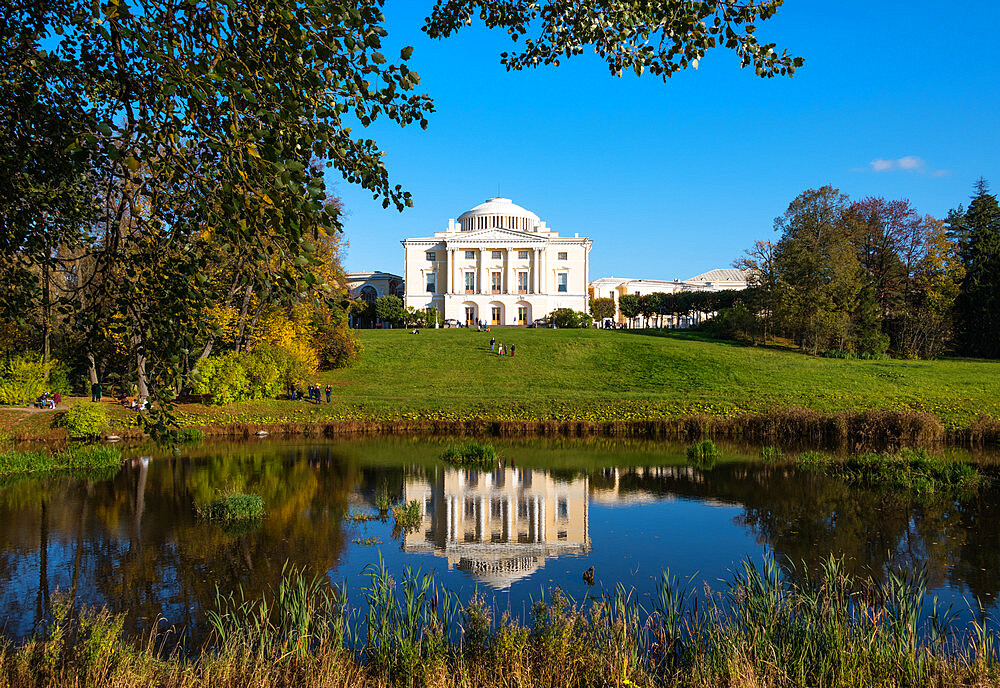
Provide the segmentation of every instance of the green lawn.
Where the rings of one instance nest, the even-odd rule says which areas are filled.
[[[542,418],[612,420],[638,413],[671,416],[700,412],[724,415],[791,405],[826,411],[878,408],[927,410],[939,416],[951,427],[966,424],[981,413],[1000,418],[1000,362],[965,360],[925,361],[851,361],[810,357],[793,351],[750,347],[691,338],[682,333],[667,336],[595,330],[536,330],[512,329],[487,334],[469,330],[424,330],[417,336],[401,330],[360,332],[364,349],[360,361],[350,369],[323,374],[320,381],[335,384],[339,400],[390,415],[410,413],[446,417],[450,414],[511,418],[532,417]],[[489,351],[490,336],[516,348],[516,356],[502,359]]]
[[[980,414],[1000,419],[1000,362],[971,360],[915,361],[851,361],[811,357],[789,350],[751,347],[705,340],[683,333],[663,335],[591,330],[496,330],[491,335],[516,348],[516,356],[501,359],[489,351],[490,334],[464,330],[424,330],[416,336],[405,330],[360,330],[364,352],[352,368],[317,374],[317,382],[334,385],[334,403],[315,406],[306,402],[274,401],[248,402],[225,407],[181,406],[181,422],[186,425],[298,422],[332,420],[485,419],[628,420],[705,413],[721,417],[791,405],[825,411],[878,409],[919,410],[934,413],[951,429],[966,427]],[[0,428],[32,435],[42,435],[51,424],[50,412],[25,416],[8,412],[0,417]],[[117,407],[111,407],[117,425],[134,415]]]

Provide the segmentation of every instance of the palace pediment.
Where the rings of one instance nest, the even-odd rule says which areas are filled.
[[[547,238],[535,234],[502,228],[492,228],[476,231],[464,232],[447,237],[445,241],[446,246],[488,245],[502,245],[506,243],[516,244],[520,246],[534,244],[544,247],[548,242]]]

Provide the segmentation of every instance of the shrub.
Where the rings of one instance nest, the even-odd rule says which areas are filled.
[[[347,367],[357,359],[361,351],[361,344],[356,332],[348,327],[347,322],[343,320],[332,332],[320,333],[318,343],[320,364],[323,369],[337,369]]]
[[[491,465],[496,463],[499,457],[492,444],[471,441],[457,446],[451,446],[439,457],[444,461],[457,465]]]
[[[558,328],[570,328],[589,327],[593,320],[592,315],[567,308],[560,308],[551,312],[548,319]]]
[[[40,356],[31,354],[15,356],[0,364],[0,404],[15,406],[27,406],[46,391],[50,391],[50,385],[46,381],[46,373],[52,369],[53,362],[45,363]]]
[[[110,424],[107,412],[104,406],[97,404],[76,404],[68,409],[63,415],[61,420],[62,426],[66,428],[69,435],[72,439],[87,439],[97,437],[105,433],[108,429]]]
[[[913,450],[905,449],[894,453],[868,453],[852,456],[842,461],[838,461],[828,455],[817,452],[808,452],[799,458],[800,465],[811,470],[817,470],[852,483],[908,491],[921,496],[941,491],[976,489],[983,479],[976,468],[966,463],[931,456],[926,450]]]
[[[264,503],[262,498],[257,495],[237,493],[229,493],[222,495],[207,505],[197,508],[198,515],[205,519],[224,521],[242,521],[261,518],[264,514]]]
[[[211,403],[221,405],[238,401],[278,397],[285,391],[301,385],[316,371],[315,362],[306,361],[299,353],[274,344],[263,343],[257,345],[251,350],[238,353],[234,352],[208,358],[201,363],[195,376],[195,390],[200,394],[211,395]]]

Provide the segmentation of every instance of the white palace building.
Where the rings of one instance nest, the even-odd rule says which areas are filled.
[[[558,308],[588,312],[588,268],[591,239],[579,237],[561,237],[546,226],[537,215],[505,198],[492,198],[448,222],[447,229],[430,237],[403,239],[404,253],[405,306],[420,309],[436,306],[443,319],[474,325],[479,322],[495,325],[526,325]]]

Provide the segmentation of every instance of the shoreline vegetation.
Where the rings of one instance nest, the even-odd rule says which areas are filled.
[[[105,445],[72,445],[60,451],[7,449],[0,451],[0,478],[16,476],[63,473],[95,473],[118,469],[123,461],[122,452],[118,447]]]
[[[261,599],[246,599],[241,592],[217,596],[214,608],[206,613],[213,632],[203,647],[189,648],[163,633],[130,642],[122,637],[123,618],[104,610],[81,610],[74,615],[69,597],[54,596],[51,622],[36,638],[20,643],[0,643],[0,674],[11,688],[81,685],[159,686],[164,688],[326,686],[361,688],[492,686],[558,687],[609,686],[758,686],[901,687],[994,685],[999,677],[997,647],[986,617],[974,613],[968,625],[959,627],[950,613],[927,595],[924,574],[888,574],[884,582],[852,578],[833,557],[813,571],[779,566],[769,554],[759,566],[747,560],[723,584],[722,591],[699,590],[664,571],[650,593],[619,588],[577,604],[555,588],[536,602],[523,621],[498,613],[477,594],[463,604],[454,593],[438,586],[432,577],[407,572],[396,582],[383,564],[371,571],[359,606],[349,604],[343,588],[295,569],[285,570],[281,583]]]
[[[209,436],[248,437],[262,431],[275,435],[320,437],[352,433],[418,433],[504,437],[577,436],[663,437],[691,442],[705,438],[738,439],[765,444],[800,442],[832,447],[931,446],[937,443],[984,444],[1000,443],[1000,362],[969,360],[846,360],[815,357],[782,348],[744,346],[682,331],[506,330],[503,337],[517,346],[518,358],[501,360],[489,353],[489,334],[463,330],[431,330],[419,338],[400,330],[359,330],[364,353],[353,367],[318,374],[309,384],[332,385],[333,403],[264,399],[220,405],[181,403],[174,408],[178,424]],[[68,436],[58,421],[61,412],[1,409],[0,431],[17,440],[58,440]],[[141,438],[135,412],[106,401],[111,433],[126,438]],[[89,400],[73,398],[70,403],[89,404]]]

